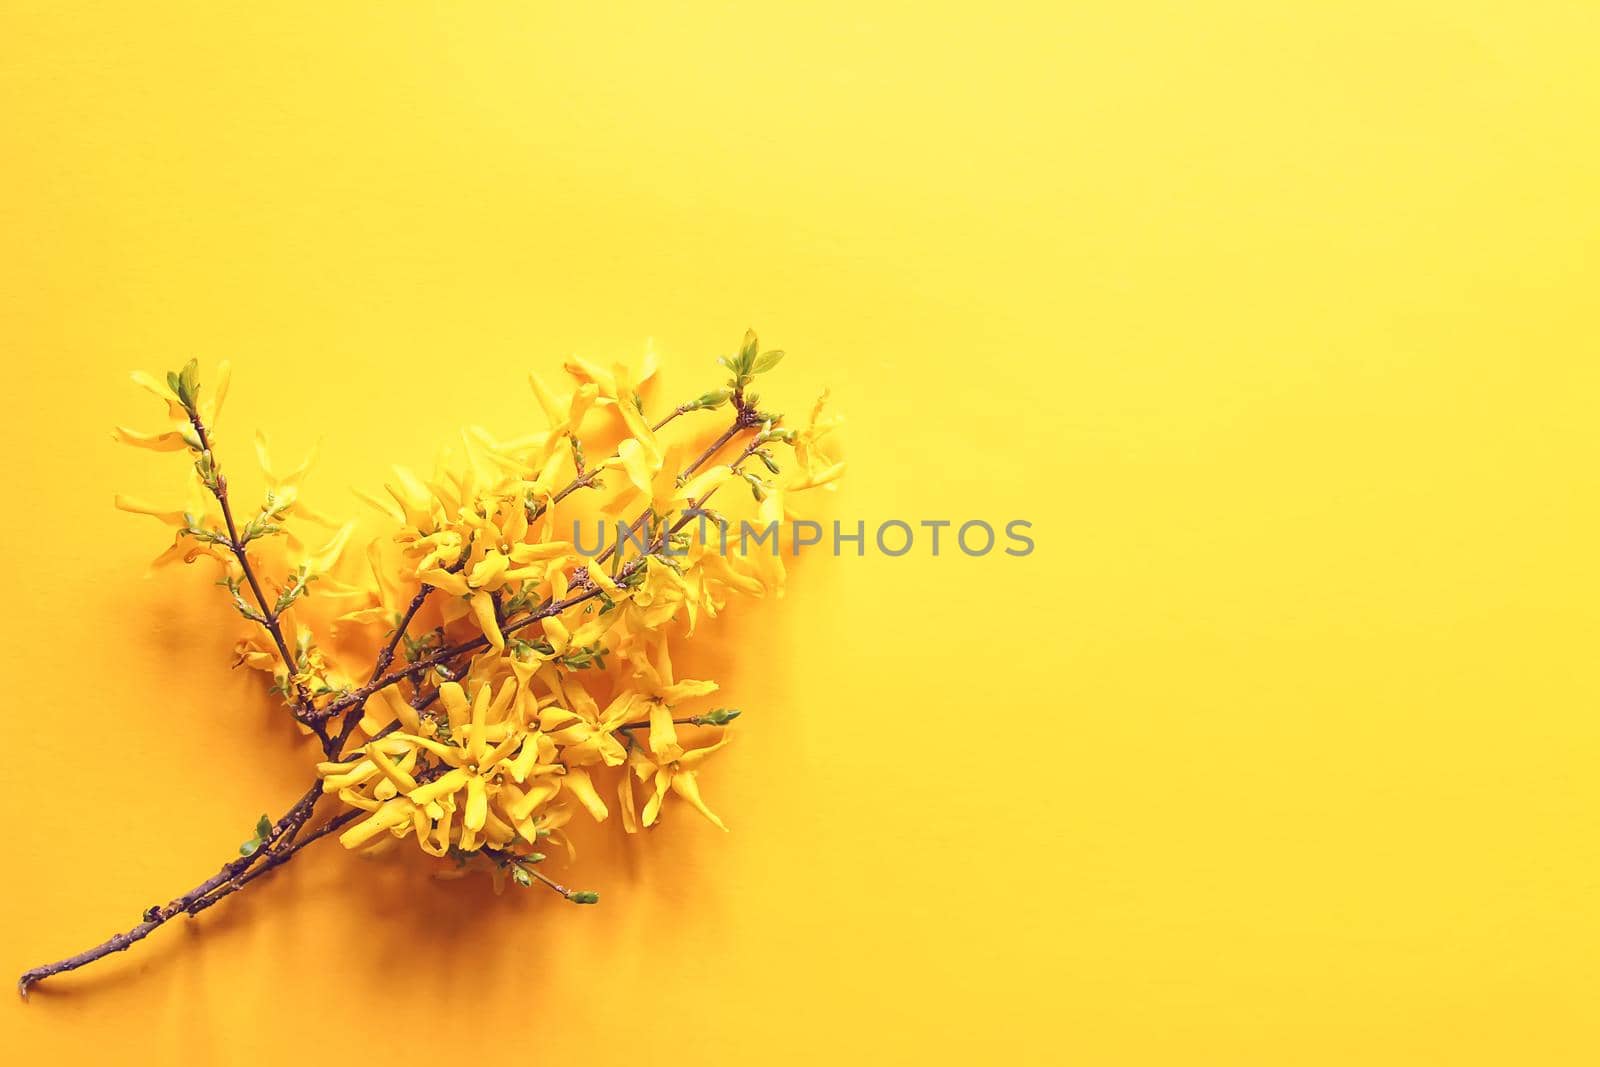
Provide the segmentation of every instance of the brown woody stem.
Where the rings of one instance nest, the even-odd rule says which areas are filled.
[[[300,830],[309,819],[323,791],[318,781],[274,824],[264,844],[253,853],[228,862],[214,875],[165,905],[147,910],[143,921],[130,929],[78,954],[24,972],[18,982],[18,993],[26,999],[31,987],[44,979],[77,969],[111,954],[126,950],[180,914],[193,916],[215,904],[262,875],[286,862],[306,846],[349,821],[360,812],[348,811],[304,836],[298,836]]]

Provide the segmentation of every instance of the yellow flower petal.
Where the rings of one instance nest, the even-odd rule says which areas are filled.
[[[434,567],[419,572],[417,576],[419,581],[452,596],[465,597],[472,592],[465,578],[458,574],[446,571],[441,568]]]
[[[814,473],[803,477],[797,481],[786,486],[789,491],[798,491],[827,485],[837,480],[844,472],[847,465],[841,461]]]
[[[483,589],[492,590],[498,588],[511,560],[499,551],[491,551],[478,563],[472,569],[467,578],[468,585],[475,589]]]
[[[678,489],[675,495],[676,499],[686,501],[699,501],[726,482],[733,474],[732,467],[725,465],[720,465],[706,470]]]
[[[649,717],[650,725],[648,742],[649,748],[658,762],[667,763],[675,760],[684,752],[677,742],[675,729],[670,708],[663,703],[657,702],[651,706]]]
[[[487,819],[487,795],[484,777],[474,774],[467,777],[467,800],[463,818],[463,825],[466,830],[477,831],[483,828]]]
[[[457,768],[448,772],[432,782],[426,783],[410,791],[407,795],[412,802],[419,805],[426,805],[456,792],[464,786],[472,776],[466,770]]]
[[[367,754],[369,759],[376,765],[378,769],[399,792],[409,792],[417,788],[417,782],[410,774],[402,770],[376,747],[372,747]]]
[[[387,802],[367,818],[345,830],[339,837],[340,843],[347,848],[355,848],[381,833],[410,821],[415,805],[407,798],[397,798]]]
[[[497,651],[502,651],[505,647],[505,640],[498,623],[492,598],[488,592],[477,592],[471,597],[470,606],[480,628],[492,647]]]
[[[541,627],[554,650],[558,655],[566,651],[570,643],[570,634],[565,625],[556,616],[548,616],[540,620]]]
[[[632,775],[624,771],[618,789],[618,795],[621,808],[621,822],[626,833],[633,834],[639,832],[639,825],[634,792]]]
[[[629,438],[622,441],[618,448],[618,457],[630,481],[637,490],[647,496],[651,495],[653,478],[659,467],[653,464],[641,445],[635,439]]]
[[[565,407],[558,398],[536,374],[529,374],[530,385],[543,412],[551,428],[555,428],[564,424],[566,412]]]
[[[460,684],[454,681],[447,681],[439,685],[438,690],[440,702],[445,706],[452,733],[459,732],[466,724],[470,714],[470,702]]]
[[[728,828],[704,803],[698,791],[695,772],[689,771],[680,771],[672,775],[670,784],[672,791],[683,797],[712,824],[726,832]]]
[[[596,821],[604,821],[610,812],[596,790],[587,771],[581,768],[570,768],[563,780],[565,787],[575,795]]]
[[[115,435],[124,443],[137,447],[160,452],[169,452],[183,450],[187,446],[181,434],[176,431],[170,431],[162,433],[144,433],[120,426],[116,426]]]
[[[183,509],[164,509],[118,493],[113,500],[116,508],[132,513],[145,515],[153,517],[168,525],[181,528],[186,524]]]
[[[232,370],[230,361],[223,360],[218,364],[213,384],[210,393],[209,405],[207,412],[211,424],[215,423],[223,407],[230,387]]]

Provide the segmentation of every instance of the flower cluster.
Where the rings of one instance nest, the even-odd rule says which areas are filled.
[[[316,789],[342,806],[326,827],[349,849],[409,837],[421,851],[459,865],[475,861],[522,886],[542,882],[581,904],[597,895],[565,889],[538,871],[547,837],[563,844],[562,828],[575,814],[618,819],[628,833],[654,826],[668,807],[680,805],[725,828],[702,797],[698,771],[724,745],[737,709],[699,707],[718,688],[713,681],[677,677],[671,650],[737,596],[780,595],[785,578],[782,552],[729,553],[696,518],[741,508],[763,523],[787,519],[815,490],[832,488],[840,475],[832,417],[820,399],[802,426],[764,409],[752,388],[783,359],[749,334],[736,352],[719,360],[727,375],[722,386],[674,406],[661,405],[658,366],[650,354],[639,368],[570,359],[562,387],[530,377],[545,427],[509,441],[470,426],[427,476],[397,467],[384,493],[365,497],[382,513],[384,529],[357,552],[354,522],[338,526],[305,507],[301,491],[310,463],[276,474],[264,438],[255,443],[265,489],[257,510],[238,510],[215,451],[215,421],[227,386],[226,364],[213,390],[202,390],[194,362],[163,380],[134,376],[167,404],[168,427],[156,433],[117,430],[132,445],[190,455],[192,482],[186,503],[169,509],[119,497],[119,507],[156,517],[174,529],[174,541],[156,562],[214,560],[235,606],[251,627],[237,646],[239,663],[266,672],[296,720],[323,748]],[[573,546],[575,524],[600,519],[630,535],[591,559]],[[246,860],[294,845],[266,819],[242,851]],[[319,537],[301,540],[305,524],[325,527]]]

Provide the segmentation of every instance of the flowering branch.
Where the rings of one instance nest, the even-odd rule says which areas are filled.
[[[745,481],[763,518],[783,514],[788,494],[831,484],[844,468],[820,447],[832,427],[814,412],[806,430],[780,429],[781,415],[763,413],[750,387],[784,355],[760,351],[750,332],[738,352],[719,361],[731,374],[725,386],[678,405],[650,424],[642,391],[655,369],[636,380],[625,366],[608,371],[576,358],[566,366],[576,385],[564,399],[532,380],[551,429],[504,444],[474,430],[464,437],[466,460],[425,481],[404,470],[390,490],[400,563],[361,587],[333,577],[349,526],[321,551],[288,561],[291,574],[274,600],[251,547],[279,533],[295,508],[297,473],[270,482],[262,513],[241,524],[213,451],[212,428],[226,381],[204,402],[194,362],[160,381],[134,376],[168,405],[173,428],[154,434],[118,428],[123,440],[156,451],[190,451],[194,474],[220,512],[210,519],[118,499],[119,506],[160,518],[179,530],[164,559],[220,559],[237,610],[269,636],[272,650],[242,642],[239,662],[273,673],[294,718],[314,732],[323,747],[315,784],[275,823],[263,816],[237,858],[168,904],[146,910],[141,923],[79,954],[24,973],[18,991],[130,947],[178,915],[196,916],[335,832],[344,848],[361,848],[380,834],[411,838],[429,856],[488,867],[520,886],[544,885],[576,905],[597,903],[594,891],[570,889],[536,868],[546,857],[536,848],[580,810],[601,821],[612,811],[596,784],[610,774],[624,828],[629,834],[655,825],[669,796],[727,829],[699,796],[698,766],[728,738],[695,748],[678,741],[678,726],[725,728],[740,714],[735,708],[673,716],[672,707],[715,691],[715,682],[674,678],[668,645],[684,636],[674,620],[720,612],[727,597],[778,589],[782,564],[684,551],[695,543],[682,532],[723,484]],[[555,510],[582,488],[604,491],[607,511],[637,514],[627,533],[660,517],[661,526],[624,565],[618,544],[597,559],[584,560],[572,544],[550,538]],[[655,436],[687,413],[732,405],[732,422],[678,471]],[[620,419],[625,434],[608,459],[589,464],[582,440],[585,419],[599,410]],[[791,447],[796,471],[785,483],[769,445]],[[313,827],[312,815],[324,794],[335,797],[342,809]],[[437,605],[437,622],[419,638],[410,629],[428,604]],[[752,433],[729,463],[708,466],[744,433]],[[310,583],[326,575],[338,596],[310,596]],[[380,570],[393,556],[372,545],[368,556]],[[399,612],[390,589],[416,588]],[[334,626],[352,627],[329,653]],[[758,458],[772,479],[744,469]],[[387,690],[409,682],[409,699]]]

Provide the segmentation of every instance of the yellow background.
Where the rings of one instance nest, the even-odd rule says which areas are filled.
[[[213,871],[260,814],[297,796],[306,761],[251,679],[226,667],[234,625],[196,570],[141,577],[164,532],[110,507],[113,491],[169,496],[182,460],[119,449],[107,428],[154,414],[124,372],[230,357],[237,371],[224,429],[236,452],[259,425],[290,455],[322,442],[311,498],[333,511],[470,420],[507,433],[539,422],[524,376],[570,354],[634,358],[653,335],[678,389],[698,391],[747,324],[790,353],[779,392],[795,406],[827,383],[851,418],[842,518],[1033,520],[1033,556],[811,559],[784,602],[745,607],[707,651],[747,719],[703,782],[732,835],[684,817],[632,848],[595,834],[571,878],[604,894],[599,908],[405,877],[321,846],[248,894],[1,1011],[3,1047],[32,1063],[514,1062],[569,1063],[1593,1064],[1600,1056],[1597,511],[1597,8],[1587,3],[624,4],[8,3],[0,11],[0,348],[3,374],[6,804],[0,958],[9,973],[90,945]]]

